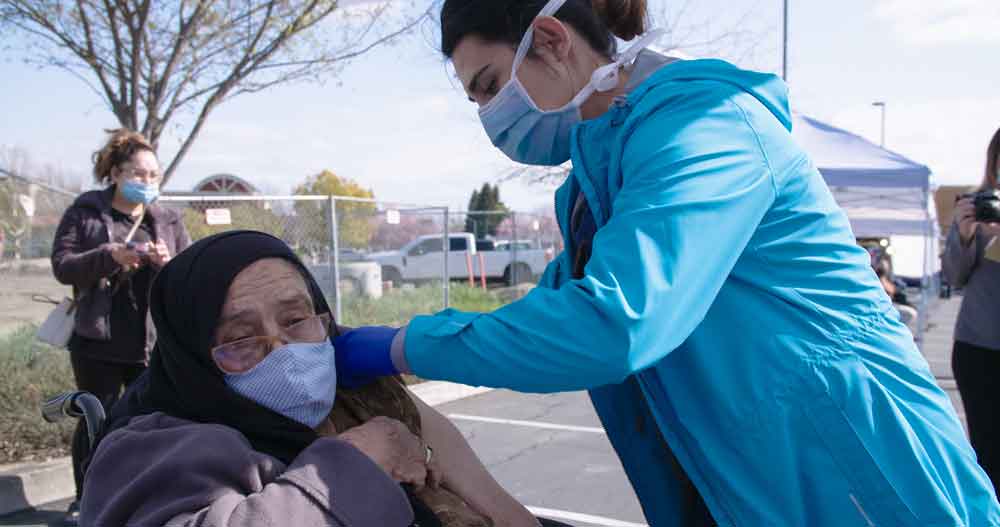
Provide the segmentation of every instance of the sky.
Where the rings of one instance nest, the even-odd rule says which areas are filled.
[[[434,45],[438,35],[430,23],[412,35],[362,56],[326,82],[297,84],[239,97],[222,105],[214,113],[167,189],[186,190],[199,180],[216,173],[235,173],[270,193],[285,193],[309,176],[327,168],[371,188],[380,200],[464,208],[472,190],[485,182],[494,182],[510,172],[512,164],[490,144],[479,122],[474,105],[468,102]],[[788,70],[794,109],[879,142],[880,112],[870,104],[877,100],[887,102],[887,147],[931,167],[940,184],[974,184],[982,178],[986,144],[1000,123],[1000,7],[998,0],[842,0],[835,2],[790,0]],[[17,50],[7,49],[0,61],[0,145],[23,148],[36,163],[49,163],[82,176],[90,171],[90,154],[102,141],[101,129],[117,125],[104,103],[80,81],[64,72],[24,65]],[[729,35],[713,45],[693,45],[683,50],[695,56],[720,56],[748,69],[781,72],[781,0],[651,0],[653,16],[677,23],[674,40],[691,45]],[[506,204],[520,211],[551,207],[552,187],[506,182],[500,192]],[[176,136],[161,141],[161,158],[168,159],[178,146]],[[414,7],[408,2],[396,8],[407,14]]]

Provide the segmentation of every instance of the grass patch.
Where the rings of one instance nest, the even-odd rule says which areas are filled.
[[[0,338],[0,463],[41,460],[66,455],[75,423],[71,419],[57,424],[46,423],[42,418],[40,411],[41,404],[46,398],[75,388],[68,352],[38,342],[35,338],[35,325],[25,325]]]
[[[406,324],[416,315],[435,313],[443,309],[443,293],[440,285],[429,285],[410,289],[399,289],[386,292],[381,299],[373,299],[362,296],[345,296],[342,308],[343,319],[340,324],[353,327],[364,325],[378,325],[401,326]],[[481,312],[488,312],[503,306],[505,302],[495,293],[466,285],[453,284],[450,289],[450,303],[453,308],[464,311]]]

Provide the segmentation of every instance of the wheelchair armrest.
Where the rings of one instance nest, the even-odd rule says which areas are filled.
[[[45,401],[42,406],[42,415],[45,421],[52,423],[56,422],[66,417],[71,416],[70,412],[73,411],[73,400],[76,395],[82,392],[67,392],[55,396]],[[78,417],[78,415],[71,415],[74,417]]]
[[[74,391],[57,395],[44,402],[41,409],[43,418],[48,422],[56,422],[66,417],[78,418],[83,416],[86,423],[90,444],[94,444],[96,437],[102,429],[106,416],[102,403],[94,395],[84,391]]]

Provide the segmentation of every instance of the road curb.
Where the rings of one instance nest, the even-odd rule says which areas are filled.
[[[23,463],[12,465],[0,466],[0,516],[20,511],[44,504],[71,498],[75,492],[71,461],[69,456],[42,463]],[[429,405],[435,406],[492,391],[491,388],[474,387],[439,381],[418,383],[409,387],[414,393]]]
[[[24,463],[0,467],[0,516],[72,497],[75,492],[71,460],[68,456],[41,463]]]

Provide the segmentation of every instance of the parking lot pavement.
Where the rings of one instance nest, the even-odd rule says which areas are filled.
[[[954,378],[951,366],[951,358],[953,342],[953,331],[961,303],[962,298],[956,295],[944,300],[934,300],[928,319],[928,328],[924,336],[923,353],[929,364],[939,386],[947,392],[961,420],[965,423],[964,411]]]
[[[587,395],[581,392],[545,395],[529,395],[500,390],[443,405],[437,409],[452,419],[499,482],[518,499],[538,514],[582,526],[630,527],[644,524],[644,517],[622,467],[603,431]]]

